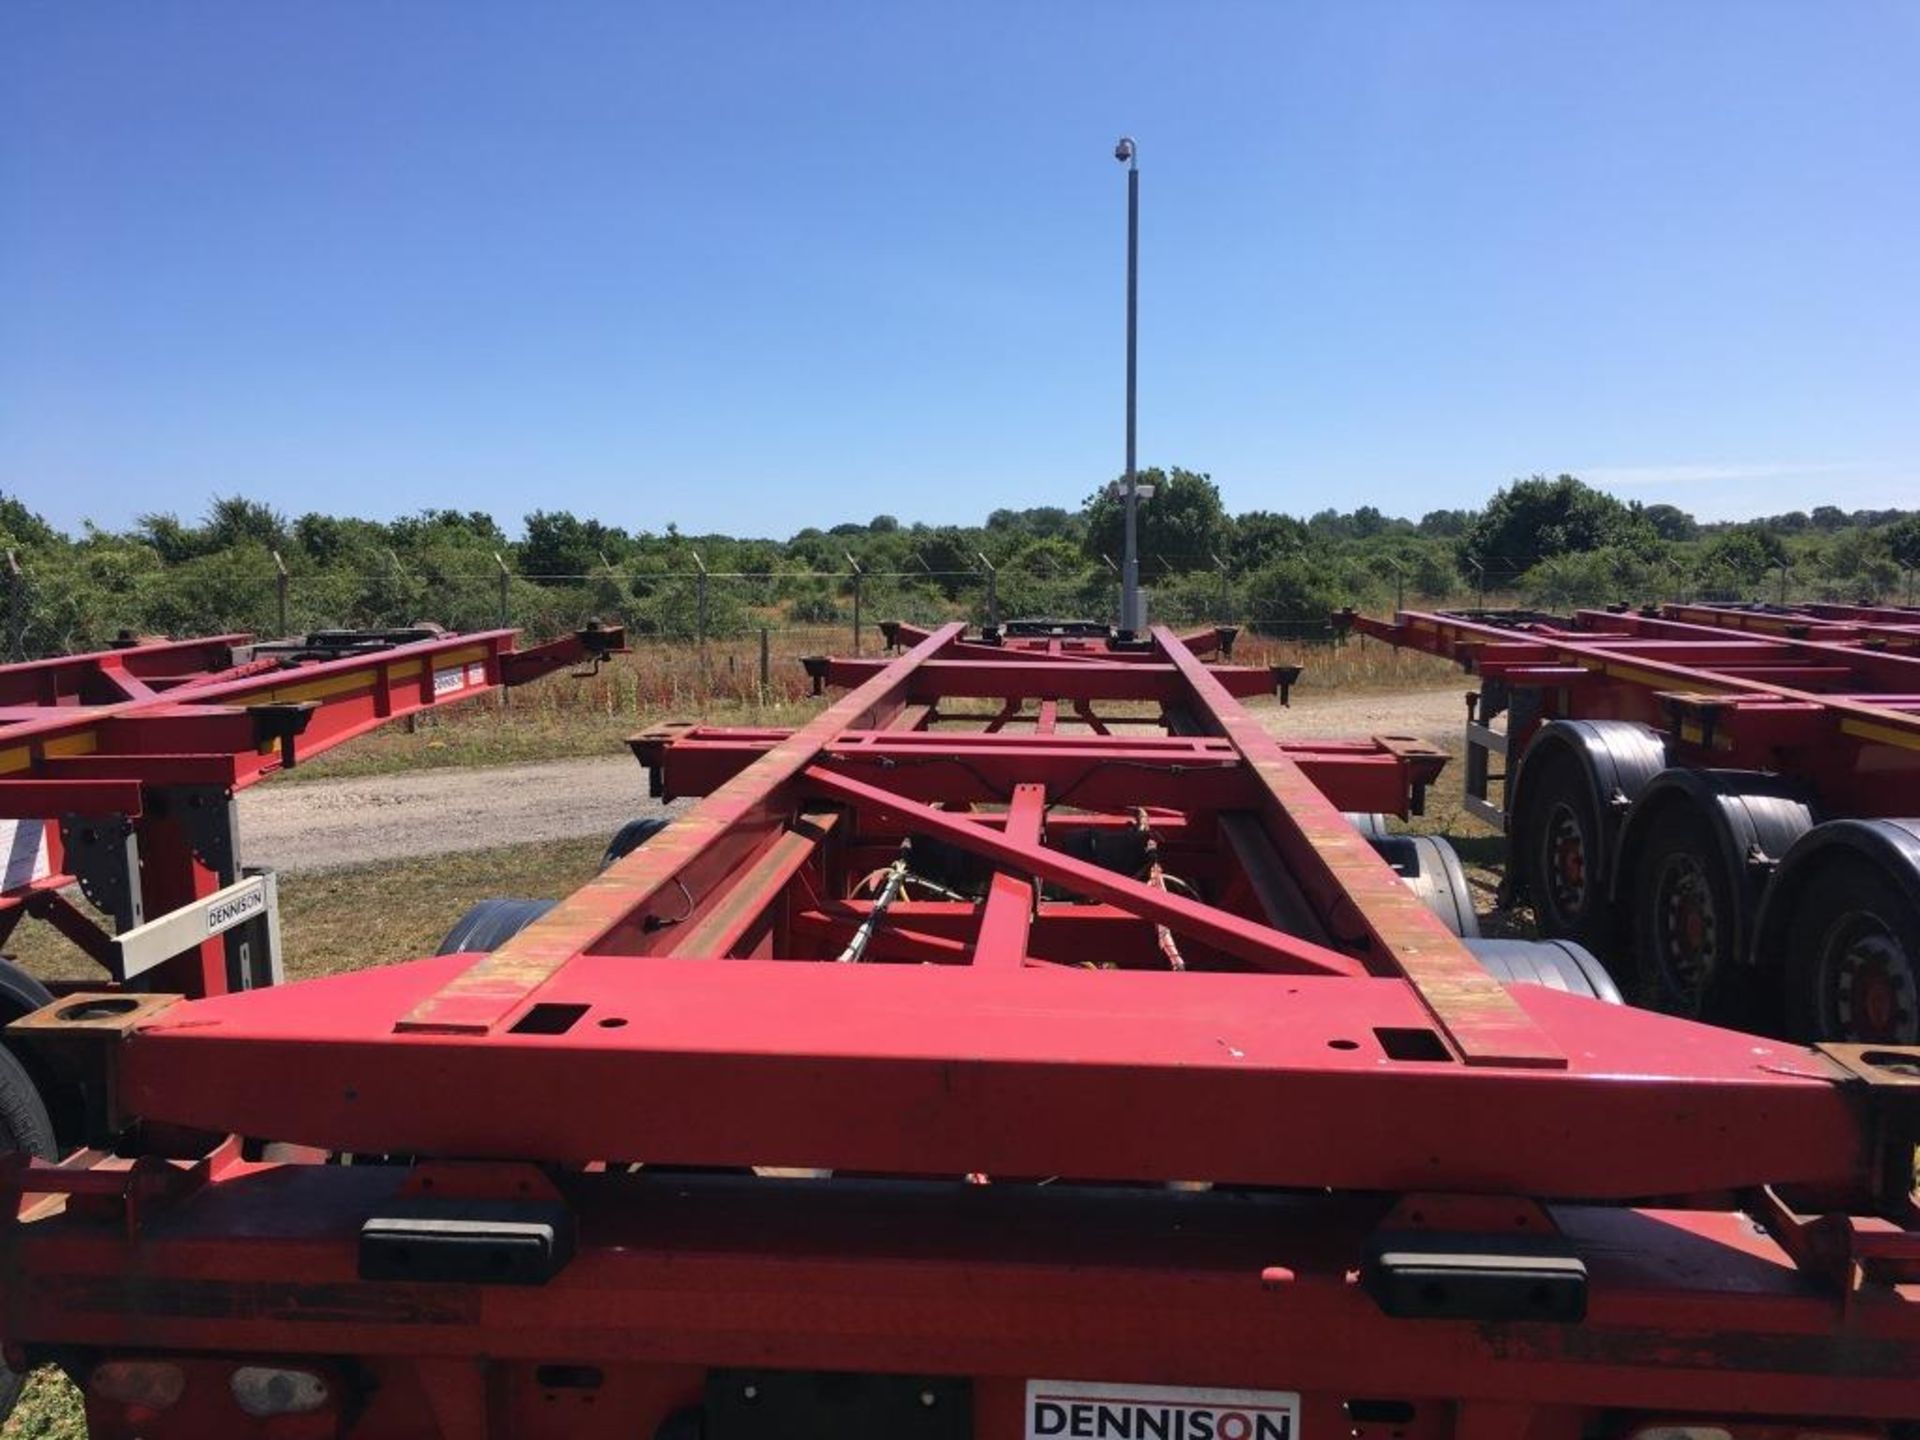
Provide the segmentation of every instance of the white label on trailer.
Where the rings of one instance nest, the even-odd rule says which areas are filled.
[[[485,684],[486,670],[483,662],[472,662],[466,666],[466,683],[470,686]]]
[[[0,889],[11,890],[44,878],[51,872],[46,836],[46,822],[39,819],[0,820],[0,865],[5,866],[0,878]]]
[[[468,681],[466,672],[461,665],[435,669],[433,689],[436,696],[466,688]]]
[[[1114,1382],[1029,1381],[1026,1387],[1025,1440],[1299,1440],[1300,1394],[1293,1392],[1146,1385]]]
[[[266,896],[264,884],[253,882],[253,888],[244,890],[209,905],[206,910],[206,933],[210,936],[221,933],[266,910]]]

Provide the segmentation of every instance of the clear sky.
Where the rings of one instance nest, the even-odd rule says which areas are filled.
[[[1141,459],[1211,471],[1233,510],[1376,506],[1395,514],[1474,504],[1515,474],[1572,470],[1630,497],[1678,502],[1709,519],[1812,506],[1920,503],[1920,3],[1726,3],[917,4],[47,3],[0,5],[0,484],[66,527],[169,509],[194,518],[217,493],[385,518],[429,505],[492,509],[512,531],[527,509],[565,507],[633,528],[773,534],[886,512],[906,520],[975,521],[996,505],[1075,504],[1122,467],[1124,183],[1110,147],[1122,131],[1139,137],[1143,190]]]

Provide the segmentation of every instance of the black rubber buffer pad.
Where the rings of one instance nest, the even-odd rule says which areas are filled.
[[[1375,1236],[1362,1269],[1362,1286],[1385,1314],[1398,1318],[1497,1321],[1579,1322],[1586,1314],[1588,1279],[1584,1262],[1557,1239],[1530,1240],[1515,1236],[1404,1232]]]
[[[705,1399],[705,1440],[972,1440],[971,1384],[951,1378],[825,1372],[710,1370]]]
[[[574,1253],[574,1227],[570,1211],[558,1201],[423,1200],[394,1203],[362,1224],[358,1255],[359,1278],[366,1280],[541,1286],[564,1269]]]

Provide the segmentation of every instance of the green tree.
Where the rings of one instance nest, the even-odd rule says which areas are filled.
[[[50,547],[63,542],[65,538],[37,513],[31,510],[15,496],[0,490],[0,539],[9,548]]]
[[[1887,527],[1884,535],[1888,550],[1894,562],[1904,571],[1920,569],[1920,514],[1907,516]]]
[[[593,519],[582,520],[569,511],[534,511],[525,517],[524,537],[518,551],[523,572],[538,583],[571,584],[604,568],[602,556],[615,565],[625,558],[632,547],[631,539],[623,532]],[[669,536],[678,538],[676,529],[669,525]]]
[[[1644,507],[1639,513],[1661,539],[1671,542],[1685,542],[1697,538],[1700,528],[1693,516],[1673,505],[1662,503]]]
[[[1152,498],[1138,502],[1138,539],[1143,576],[1163,566],[1178,572],[1213,567],[1213,556],[1223,553],[1230,526],[1217,487],[1209,475],[1176,467],[1167,472],[1156,467],[1138,472],[1138,484],[1154,486]],[[1120,483],[1089,497],[1083,507],[1087,529],[1083,547],[1088,558],[1099,563],[1104,555],[1119,563],[1123,547],[1125,502]]]
[[[1786,549],[1779,537],[1769,530],[1752,524],[1732,527],[1715,536],[1698,556],[1696,578],[1702,589],[1711,594],[1731,595],[1749,592],[1769,573],[1788,561]]]
[[[1460,540],[1459,561],[1462,573],[1472,579],[1483,566],[1487,585],[1497,588],[1510,586],[1542,560],[1618,544],[1648,550],[1658,541],[1650,525],[1625,504],[1565,473],[1553,479],[1538,475],[1514,482],[1498,492]]]
[[[270,549],[282,546],[286,542],[287,526],[284,516],[267,504],[250,500],[240,496],[216,497],[202,527],[209,552],[251,544],[259,545]]]
[[[1233,568],[1240,571],[1256,569],[1306,551],[1309,539],[1306,525],[1295,517],[1268,511],[1249,511],[1234,519],[1226,554]]]
[[[1424,536],[1442,538],[1453,538],[1463,535],[1474,521],[1476,512],[1459,509],[1441,509],[1428,512],[1422,516],[1417,526],[1418,533]]]

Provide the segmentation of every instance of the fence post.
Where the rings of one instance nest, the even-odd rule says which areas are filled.
[[[853,606],[852,617],[853,651],[855,656],[859,655],[862,643],[863,570],[849,551],[842,551],[850,567]]]
[[[1486,609],[1486,580],[1484,563],[1476,560],[1468,560],[1476,573],[1476,582],[1478,601],[1478,608],[1482,610]]]
[[[997,600],[997,570],[983,553],[977,551],[975,555],[986,571],[986,596],[988,623],[996,628],[999,623]]]
[[[493,557],[499,570],[499,620],[500,628],[510,628],[510,572],[499,552],[495,551]]]
[[[1219,571],[1220,587],[1219,609],[1217,617],[1217,622],[1224,623],[1231,619],[1231,587],[1230,576],[1227,564],[1218,554],[1210,555]]]
[[[692,555],[697,568],[696,595],[696,640],[703,669],[707,660],[707,647],[709,588],[709,577],[707,568],[698,552],[694,551]]]
[[[290,633],[288,614],[289,602],[289,573],[280,554],[276,549],[270,551],[277,572],[276,577],[278,633],[281,638],[287,637]]]
[[[1779,567],[1779,602],[1783,607],[1787,601],[1789,567],[1783,559]]]
[[[402,570],[400,561],[396,551],[389,546],[385,550],[389,560],[389,574],[390,584],[395,595],[398,596]],[[395,629],[408,623],[404,618],[388,621]],[[411,715],[408,733],[412,733]]]
[[[763,707],[770,702],[770,634],[768,626],[761,626],[759,632],[759,689],[760,703]]]
[[[1385,556],[1386,563],[1394,570],[1396,590],[1395,611],[1396,619],[1404,610],[1404,597],[1405,569],[1403,565],[1391,556]]]
[[[24,574],[14,549],[8,548],[5,553],[8,588],[7,629],[7,652],[9,661],[22,661],[26,659],[22,613],[25,587]]]

